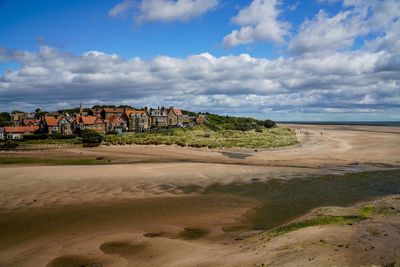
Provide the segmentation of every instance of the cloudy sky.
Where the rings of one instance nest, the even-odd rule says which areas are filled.
[[[400,120],[400,0],[311,0],[307,1],[253,0],[14,0],[0,0],[0,110],[33,110],[37,107],[44,109],[57,109],[77,106],[81,102],[86,106],[97,104],[127,104],[137,106],[174,106],[195,111],[207,111],[222,114],[243,115],[280,120]]]

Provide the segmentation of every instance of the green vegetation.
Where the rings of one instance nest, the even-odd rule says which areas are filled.
[[[81,138],[76,138],[76,137],[73,139],[48,139],[30,140],[26,140],[18,141],[19,144],[24,145],[24,144],[29,145],[71,145],[82,144],[82,142]]]
[[[208,230],[207,229],[197,228],[192,228],[188,227],[183,229],[185,230],[181,232],[180,232],[178,236],[183,239],[188,240],[198,239],[208,234]]]
[[[367,205],[363,205],[360,209],[360,215],[364,217],[368,217],[375,213],[376,211],[375,206],[371,204],[365,204]]]
[[[116,135],[105,136],[105,144],[123,144],[157,145],[161,144],[170,145],[175,144],[181,146],[200,147],[219,148],[223,147],[228,148],[238,147],[251,148],[270,148],[287,146],[298,143],[295,135],[289,129],[285,128],[277,127],[269,129],[262,129],[260,133],[253,130],[246,131],[213,129],[214,126],[198,125],[191,128],[180,128],[168,129],[157,132],[129,134],[114,136]]]
[[[82,140],[83,145],[89,147],[93,147],[100,146],[103,140],[103,135],[96,132],[92,130],[89,130],[85,129],[80,133]]]
[[[302,221],[296,222],[281,226],[275,228],[268,233],[268,237],[274,237],[282,235],[303,228],[313,226],[323,225],[336,224],[341,224],[343,225],[348,224],[352,224],[361,221],[367,218],[360,216],[319,216],[314,218]]]
[[[360,209],[360,215],[365,217],[369,217],[372,215],[381,215],[396,214],[400,212],[394,207],[382,205],[366,204],[367,205],[363,205]]]
[[[209,120],[209,124],[220,129],[233,130],[238,130],[245,131],[255,129],[268,128],[272,128],[276,126],[276,122],[269,120],[258,120],[253,118],[243,117],[220,116],[220,115],[206,113]]]
[[[359,173],[352,173],[341,175],[328,175],[317,177],[290,179],[274,179],[263,182],[221,184],[218,183],[210,185],[202,189],[197,186],[182,186],[180,189],[184,192],[198,192],[204,194],[226,194],[254,198],[260,201],[260,205],[256,208],[248,213],[246,217],[246,222],[241,224],[239,228],[245,225],[249,228],[256,229],[272,229],[275,227],[286,224],[316,208],[334,206],[348,206],[363,201],[369,201],[379,197],[400,193],[400,170],[389,170],[387,171],[379,171]],[[368,217],[373,211],[378,212],[381,208],[365,206],[357,216],[361,218]],[[390,212],[397,212],[393,207],[386,207],[383,211]],[[235,229],[235,226],[228,229]]]
[[[41,133],[39,134],[28,134],[23,136],[23,140],[38,140],[55,139],[75,139],[76,137],[76,135],[72,134],[49,134]]]
[[[5,112],[1,112],[0,115],[0,126],[7,126],[11,125],[11,117],[9,113]]]
[[[20,144],[16,142],[11,140],[7,140],[3,142],[0,142],[0,150],[12,150],[18,147],[19,145]]]

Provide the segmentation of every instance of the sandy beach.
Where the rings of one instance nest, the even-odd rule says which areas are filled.
[[[239,222],[260,205],[259,200],[246,196],[226,194],[202,194],[184,191],[186,187],[206,187],[216,183],[222,184],[264,182],[274,179],[301,179],[305,177],[354,172],[400,169],[400,127],[313,125],[294,125],[287,125],[293,129],[298,137],[300,144],[290,147],[269,150],[231,149],[200,149],[169,146],[103,146],[95,148],[74,147],[5,152],[0,152],[0,157],[55,159],[76,158],[99,158],[108,160],[110,164],[73,166],[37,164],[0,165],[0,236],[0,266],[285,266],[329,266],[380,265],[393,261],[395,248],[400,249],[400,216],[396,213],[375,216],[351,225],[324,225],[303,228],[272,239],[264,238],[265,233],[256,229],[241,231],[226,231],[222,230]],[[365,203],[355,203],[347,207],[319,207],[295,220],[307,218],[313,214],[344,214],[353,212]],[[374,199],[373,203],[389,206],[400,210],[400,197],[395,194]]]

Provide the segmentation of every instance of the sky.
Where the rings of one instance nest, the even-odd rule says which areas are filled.
[[[188,110],[283,121],[327,121],[331,120],[400,121],[400,0],[312,0],[306,1],[252,0],[124,0],[0,0],[0,111],[21,110],[32,111],[38,107],[44,110],[53,110],[75,107],[82,103],[86,108],[98,104],[123,104],[137,107],[150,106],[174,106]]]

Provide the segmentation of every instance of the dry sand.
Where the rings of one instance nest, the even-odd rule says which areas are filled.
[[[223,195],[210,195],[184,194],[179,186],[193,184],[204,186],[217,182],[226,183],[239,181],[244,182],[274,178],[295,178],[318,174],[396,168],[400,167],[400,128],[363,126],[317,126],[291,125],[302,144],[287,148],[255,151],[246,149],[226,150],[193,149],[168,146],[104,146],[97,148],[75,148],[35,151],[1,152],[0,157],[33,157],[54,159],[103,157],[117,164],[89,166],[0,166],[0,230],[0,266],[72,266],[76,265],[99,266],[263,266],[343,266],[381,264],[393,261],[393,248],[400,247],[400,222],[398,216],[375,217],[352,226],[322,226],[305,228],[268,241],[262,239],[262,232],[224,233],[221,228],[235,223],[250,209],[259,205],[256,200]],[[207,231],[193,240],[185,239],[184,228],[197,228]],[[396,197],[383,200],[395,205],[400,201]]]

